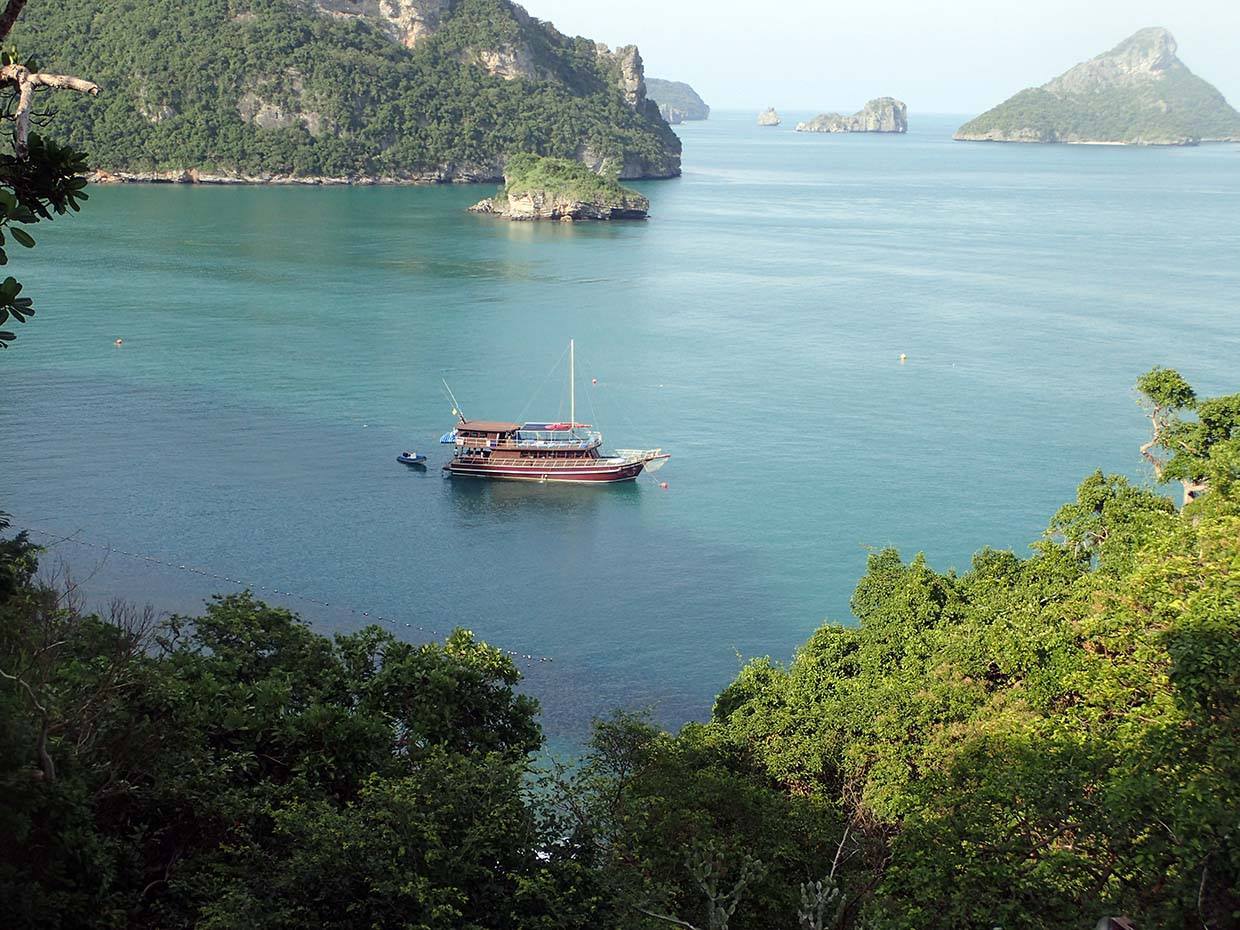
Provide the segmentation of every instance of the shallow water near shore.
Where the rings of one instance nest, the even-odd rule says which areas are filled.
[[[464,212],[491,187],[298,188],[134,186],[95,188],[84,213],[37,229],[38,249],[10,257],[40,313],[1,358],[0,505],[21,526],[73,537],[55,547],[97,602],[114,595],[184,612],[241,581],[328,631],[349,631],[380,618],[402,636],[421,640],[460,625],[519,655],[553,745],[571,748],[609,707],[648,707],[668,726],[703,717],[744,656],[788,657],[825,617],[851,623],[848,598],[871,549],[890,545],[960,570],[983,544],[1024,551],[1084,475],[1098,467],[1145,479],[1137,449],[1146,428],[1130,385],[1154,363],[1178,367],[1203,394],[1240,388],[1240,146],[1150,149],[952,143],[960,118],[911,115],[907,137],[810,135],[754,125],[754,114],[723,114],[678,128],[686,146],[682,179],[636,184],[651,200],[650,221],[599,225],[511,224]],[[658,478],[610,488],[444,481],[438,471],[449,450],[435,443],[454,419],[439,383],[444,376],[471,417],[565,419],[568,407],[560,360],[569,337],[578,340],[578,414],[604,430],[608,448],[662,446],[674,455]],[[394,462],[407,447],[430,453],[430,468],[415,472]]]

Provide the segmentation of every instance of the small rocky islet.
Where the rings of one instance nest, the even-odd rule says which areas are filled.
[[[876,98],[867,102],[863,109],[851,115],[844,115],[836,113],[823,113],[810,120],[798,123],[794,130],[798,132],[835,133],[903,133],[907,132],[907,107],[904,102],[888,96]]]
[[[621,185],[610,175],[597,173],[578,161],[571,159],[519,154],[509,158],[504,170],[504,185],[496,196],[484,199],[468,209],[472,213],[501,217],[513,221],[602,221],[647,218],[650,200],[639,193]]]
[[[758,126],[771,127],[780,125],[781,119],[774,107],[769,107],[760,113],[757,119]]]

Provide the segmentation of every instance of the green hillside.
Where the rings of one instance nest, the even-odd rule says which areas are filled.
[[[405,0],[384,5],[338,0],[200,0],[191,4],[165,0],[64,0],[30,5],[13,39],[18,48],[38,53],[45,69],[88,76],[104,89],[99,99],[75,99],[78,95],[46,95],[57,137],[89,152],[94,167],[123,172],[199,172],[249,176],[280,175],[442,180],[499,180],[505,156],[518,151],[548,154],[619,166],[623,178],[678,175],[680,143],[644,96],[640,58],[632,47],[612,52],[588,39],[566,37],[505,0]],[[429,24],[399,41],[383,8],[414,17],[425,14]]]
[[[1074,68],[1045,85],[1024,90],[961,127],[955,138],[979,141],[1120,143],[1125,144],[1182,144],[1218,140],[1240,140],[1240,115],[1212,85],[1192,73],[1176,56],[1176,42],[1165,29],[1143,29],[1112,50]]]

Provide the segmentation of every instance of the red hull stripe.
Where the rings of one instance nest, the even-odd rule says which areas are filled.
[[[451,475],[510,480],[543,481],[554,481],[576,483],[604,483],[634,480],[643,469],[644,463],[606,468],[583,467],[551,469],[544,471],[528,467],[510,467],[464,464],[452,462],[445,467]]]

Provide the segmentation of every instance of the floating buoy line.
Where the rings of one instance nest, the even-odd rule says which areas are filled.
[[[304,594],[234,578],[191,565],[161,558],[143,553],[126,551],[107,544],[98,543],[79,538],[76,534],[70,534],[33,527],[25,527],[26,532],[49,537],[48,545],[52,546],[66,542],[100,551],[105,554],[116,554],[163,567],[238,586],[256,593],[261,592],[304,602],[316,606],[341,611],[366,620],[386,624],[395,628],[401,627],[427,634],[436,639],[442,638],[443,634],[435,629],[345,605],[331,603]],[[552,657],[524,653],[514,650],[501,648],[498,650],[516,659],[542,663],[552,662]]]

